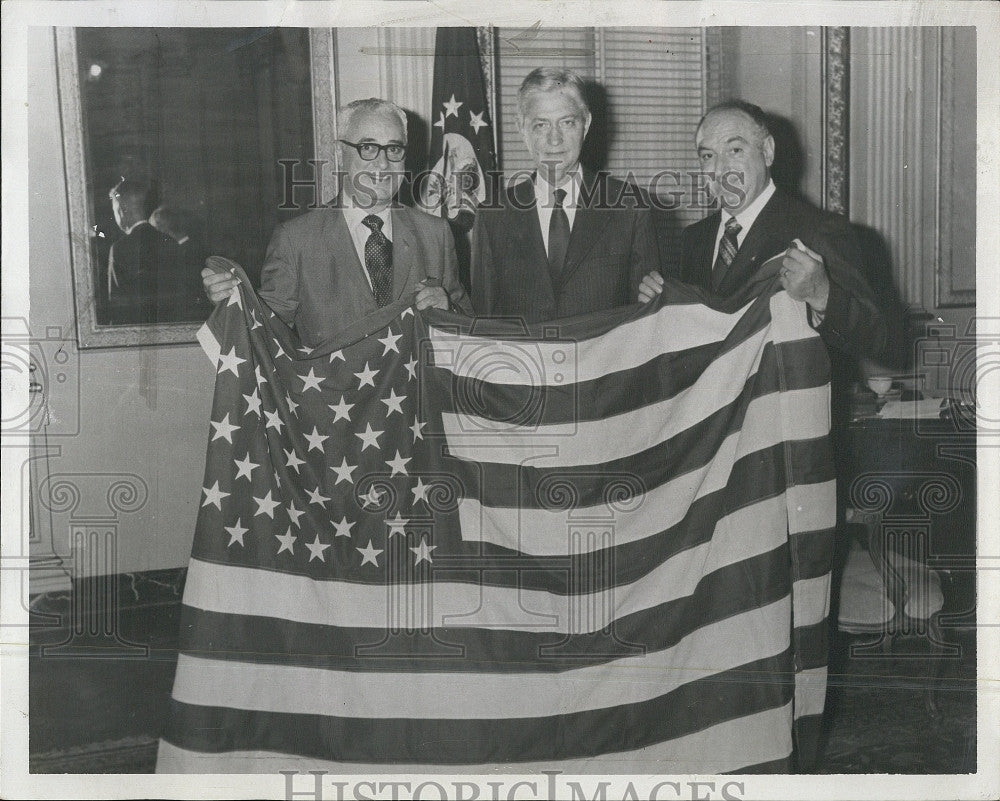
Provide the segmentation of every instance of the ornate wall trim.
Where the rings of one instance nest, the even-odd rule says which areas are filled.
[[[822,28],[823,56],[821,65],[823,130],[821,178],[822,184],[823,205],[828,210],[845,215],[849,214],[849,140],[850,72],[849,68],[850,50],[850,28],[840,26]]]

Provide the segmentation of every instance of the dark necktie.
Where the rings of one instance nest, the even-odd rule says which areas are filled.
[[[392,301],[392,244],[382,231],[383,220],[375,215],[368,215],[361,222],[372,231],[365,244],[365,265],[372,283],[373,293],[377,304],[380,309]]]
[[[720,241],[718,254],[713,267],[712,278],[713,285],[718,288],[725,274],[735,257],[738,249],[737,237],[742,229],[741,225],[737,222],[735,217],[730,217],[725,224],[725,233]]]
[[[548,243],[548,260],[551,278],[555,285],[564,267],[570,236],[570,227],[567,215],[563,206],[567,193],[565,189],[557,189],[553,192],[555,201],[550,221]]]

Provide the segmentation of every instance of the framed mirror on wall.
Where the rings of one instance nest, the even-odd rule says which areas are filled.
[[[334,159],[335,117],[332,76],[333,46],[331,29],[137,28],[63,28],[55,30],[70,220],[72,263],[77,331],[81,348],[192,342],[212,308],[201,289],[200,271],[207,255],[220,254],[238,261],[254,279],[260,269],[273,227],[316,201],[300,189],[289,199],[286,173],[307,178],[311,159]]]

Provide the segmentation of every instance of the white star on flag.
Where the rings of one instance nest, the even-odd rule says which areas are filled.
[[[359,500],[363,502],[363,507],[367,508],[368,506],[377,507],[382,497],[382,493],[377,490],[373,485],[367,493],[359,496]]]
[[[367,361],[366,361],[364,370],[354,374],[359,380],[359,391],[363,386],[368,385],[374,387],[374,378],[378,373],[378,371],[370,369]]]
[[[411,457],[401,457],[400,451],[397,449],[395,458],[391,460],[387,460],[387,465],[391,467],[392,471],[390,477],[397,475],[397,473],[408,475],[405,465],[411,460]]]
[[[291,524],[300,527],[298,520],[305,512],[296,508],[294,502],[290,502],[287,507],[287,511]]]
[[[238,368],[239,364],[246,362],[247,360],[237,356],[235,352],[235,346],[233,346],[228,354],[220,354],[218,364],[218,375],[227,370],[239,377]]]
[[[306,355],[310,355],[315,349],[307,346],[303,346],[298,349],[298,351]]]
[[[329,436],[320,434],[317,427],[314,425],[313,433],[309,434],[304,433],[303,435],[309,442],[309,451],[317,449],[323,452],[323,442],[330,437]]]
[[[392,536],[397,533],[405,535],[405,526],[409,523],[409,519],[402,518],[398,512],[393,519],[388,519],[385,521],[389,528],[390,529],[387,535],[387,538]]]
[[[256,310],[251,308],[251,322],[252,320],[251,330],[255,330],[262,326],[259,320],[256,316]]]
[[[211,442],[220,438],[224,438],[232,445],[232,433],[240,429],[240,426],[230,424],[229,419],[229,413],[227,413],[223,419],[218,422],[211,420],[210,423],[215,429]]]
[[[450,101],[448,101],[443,104],[446,111],[446,116],[458,116],[458,109],[464,103],[456,100],[454,93],[452,93]]]
[[[362,561],[360,565],[371,564],[378,568],[377,556],[383,552],[383,549],[375,549],[371,540],[366,548],[356,548],[362,555]]]
[[[234,463],[239,471],[235,477],[236,478],[244,477],[252,481],[252,470],[260,466],[260,465],[251,461],[248,452],[243,460],[234,460]]]
[[[268,382],[261,372],[259,365],[255,365],[255,372],[256,382],[259,386],[263,384],[267,384]]]
[[[420,421],[415,419],[413,424],[408,428],[413,432],[414,442],[418,439],[423,439],[422,430],[426,423]]]
[[[421,500],[427,503],[427,492],[434,484],[424,484],[422,478],[418,477],[415,485],[410,489],[414,496],[414,503]]]
[[[410,361],[406,362],[404,366],[407,370],[408,374],[408,380],[416,378],[416,369],[418,362],[415,357],[411,357]]]
[[[381,430],[377,431],[373,430],[371,424],[367,422],[366,431],[361,433],[355,432],[355,436],[362,440],[362,452],[370,446],[380,449],[378,442],[378,437],[385,431]]]
[[[311,388],[321,391],[320,383],[323,379],[322,376],[316,376],[314,372],[314,368],[310,367],[308,375],[304,376],[297,376],[304,381],[304,385],[302,391],[303,393]]]
[[[274,535],[282,544],[277,553],[280,555],[283,551],[287,550],[294,555],[294,545],[297,539],[297,537],[291,533],[293,532],[290,527],[285,535]]]
[[[289,409],[290,413],[296,413],[296,409],[298,408],[299,404],[295,403],[288,392],[286,392],[285,397],[286,403]]]
[[[282,449],[286,457],[286,466],[290,469],[292,469],[299,473],[299,467],[306,462],[298,458],[294,448],[288,450]]]
[[[272,499],[272,493],[270,489],[264,498],[252,497],[258,507],[257,511],[254,515],[266,515],[272,519],[274,518],[274,509],[281,504]]]
[[[472,127],[477,136],[480,128],[488,125],[483,119],[484,112],[474,113],[469,109],[470,119],[470,127]]]
[[[444,112],[441,112],[437,121],[433,123],[433,126],[441,128],[443,133],[445,126],[445,116]]]
[[[244,545],[243,536],[250,529],[242,527],[240,518],[239,517],[234,526],[224,526],[225,530],[229,533],[231,538],[227,547],[237,543],[242,546]]]
[[[327,548],[331,547],[330,544],[321,544],[319,538],[318,532],[313,543],[305,543],[310,552],[309,562],[313,561],[313,559],[318,558],[325,563],[325,556],[324,552]]]
[[[410,547],[410,549],[416,556],[414,564],[418,564],[422,561],[426,560],[430,563],[433,561],[430,554],[437,546],[428,545],[425,537],[421,537],[421,541],[419,547]]]
[[[306,494],[309,495],[310,503],[315,503],[322,506],[331,499],[320,494],[319,487],[314,490],[306,490]]]
[[[407,306],[409,307],[404,308],[400,316],[401,321],[405,317],[414,315],[414,310],[412,306]]]
[[[239,286],[238,284],[233,288],[226,307],[235,305],[243,309],[241,294],[239,290]]]
[[[349,410],[353,408],[354,404],[350,404],[346,403],[345,396],[343,396],[338,404],[328,404],[328,407],[336,414],[332,422],[335,423],[339,420],[343,419],[350,422]]]
[[[242,396],[245,400],[247,404],[246,414],[253,413],[260,417],[261,401],[256,387],[251,394]]]
[[[277,348],[277,351],[273,357],[275,361],[280,357],[285,356],[283,357],[289,358],[283,349],[280,343],[275,339],[274,342]]]
[[[390,351],[398,353],[400,352],[396,343],[403,335],[394,335],[390,330],[385,338],[378,338],[378,341],[383,344],[384,350],[382,356],[387,356]]]
[[[335,522],[333,524],[336,530],[334,537],[351,537],[351,529],[355,523],[351,522],[348,522],[345,515],[339,523]]]
[[[216,506],[221,512],[221,499],[230,495],[230,493],[221,491],[219,488],[219,483],[217,480],[212,488],[203,487],[203,490],[206,495],[205,499],[202,504],[202,507],[212,504]]]
[[[265,409],[264,414],[267,419],[266,428],[275,428],[280,435],[282,426],[284,425],[277,410],[272,412]]]
[[[395,393],[394,389],[391,389],[389,397],[380,399],[382,403],[386,404],[387,410],[386,415],[387,417],[394,412],[402,413],[401,403],[406,399],[406,396],[400,396]]]
[[[353,483],[352,474],[357,467],[348,464],[346,457],[344,457],[341,465],[338,467],[331,465],[329,468],[337,473],[337,479],[334,485],[338,484],[342,481],[346,481],[349,483]]]
[[[331,353],[329,359],[329,363],[332,364],[337,360],[346,361],[345,357],[343,355],[342,350],[338,350]]]

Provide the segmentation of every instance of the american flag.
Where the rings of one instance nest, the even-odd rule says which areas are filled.
[[[169,726],[160,744],[158,772],[275,772],[279,770],[482,772],[499,769],[642,774],[790,770],[824,709],[826,637],[835,494],[829,442],[829,367],[823,344],[807,323],[805,310],[770,280],[755,294],[712,307],[698,291],[669,283],[660,302],[535,327],[391,305],[372,318],[366,338],[310,350],[258,299],[242,275],[242,285],[208,320],[217,373],[201,505],[184,595],[180,650]]]

